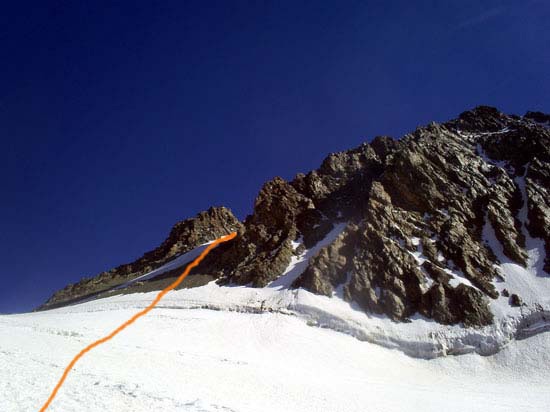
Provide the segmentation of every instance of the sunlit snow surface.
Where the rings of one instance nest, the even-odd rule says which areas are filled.
[[[410,323],[393,322],[385,317],[366,314],[354,304],[343,301],[341,284],[332,297],[315,295],[302,289],[293,290],[288,288],[320,248],[334,240],[345,226],[337,225],[318,245],[293,258],[284,274],[265,288],[209,285],[170,292],[153,311],[107,343],[94,350],[79,362],[51,406],[50,411],[136,411],[344,411],[379,412],[402,411],[544,411],[550,403],[550,277],[542,271],[544,249],[540,239],[531,238],[526,230],[527,213],[525,204],[518,217],[527,240],[528,267],[524,268],[506,258],[488,220],[483,229],[483,239],[500,260],[498,267],[504,281],[495,280],[495,287],[521,296],[526,305],[515,309],[503,295],[490,303],[495,317],[495,324],[482,328],[465,328],[461,325],[444,326],[416,314]],[[0,316],[0,412],[37,411],[47,398],[71,358],[88,344],[104,336],[153,300],[157,292],[114,296],[40,313]],[[201,251],[201,247],[142,277],[149,278],[189,261]],[[419,239],[410,239],[418,252],[411,252],[419,264],[426,260]],[[448,270],[455,284],[470,283],[459,270]],[[526,200],[524,178],[517,178],[516,182]]]
[[[112,340],[86,355],[71,374],[50,408],[51,412],[144,411],[347,411],[543,411],[550,405],[550,394],[548,390],[550,355],[550,334],[544,333],[525,340],[513,342],[496,355],[485,357],[473,354],[427,360],[411,358],[401,352],[365,342],[332,330],[308,326],[299,318],[278,313],[259,314],[198,309],[177,309],[178,301],[184,291],[176,291],[161,309],[156,309]],[[0,408],[3,412],[20,411],[37,411],[45,400],[71,358],[87,344],[106,334],[130,316],[154,294],[142,294],[110,299],[39,313],[0,317]]]
[[[500,251],[489,223],[484,228],[485,239],[501,259],[500,269],[506,280],[495,285],[520,294],[528,304],[523,308],[511,308],[504,297],[493,301],[491,307],[496,316],[494,325],[478,329],[442,325],[416,315],[411,323],[397,323],[381,316],[368,315],[336,294],[332,297],[318,296],[301,289],[285,289],[314,251],[308,251],[293,260],[281,281],[264,288],[209,285],[170,292],[153,311],[110,341],[89,353],[74,369],[49,411],[352,411],[542,411],[550,404],[550,336],[547,319],[540,317],[540,308],[548,307],[550,278],[539,273],[541,250],[538,239],[526,239],[531,262],[527,270],[506,261]],[[156,292],[116,296],[40,313],[0,316],[0,411],[37,411],[46,399],[72,357],[88,344],[104,336],[154,299]],[[341,224],[331,232],[322,244],[337,236],[342,229]]]

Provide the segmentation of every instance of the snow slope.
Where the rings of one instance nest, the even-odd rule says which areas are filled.
[[[543,411],[550,405],[548,382],[550,375],[550,333],[543,333],[525,340],[514,341],[496,355],[484,357],[474,354],[438,358],[430,360],[409,357],[401,352],[365,342],[332,330],[307,326],[299,317],[276,313],[252,313],[179,308],[178,302],[186,296],[183,290],[170,293],[162,308],[156,309],[110,341],[86,355],[71,374],[49,410],[53,412],[141,411],[286,411],[448,411]],[[0,410],[4,412],[36,411],[40,408],[71,358],[87,344],[103,336],[124,321],[154,295],[150,293],[105,299],[40,313],[0,316]]]
[[[518,293],[526,302],[525,306],[514,308],[503,295],[490,303],[495,317],[494,324],[481,328],[465,328],[461,325],[446,326],[416,314],[410,323],[394,322],[386,317],[366,313],[355,305],[344,301],[340,290],[331,297],[316,295],[302,289],[292,290],[287,288],[305,268],[310,257],[316,254],[320,248],[332,242],[344,228],[345,224],[339,224],[322,240],[314,247],[293,258],[287,269],[280,278],[263,289],[244,286],[218,286],[213,282],[204,286],[170,292],[158,306],[168,308],[189,309],[206,308],[216,310],[256,313],[269,312],[295,316],[307,325],[331,329],[350,335],[360,340],[378,344],[391,349],[398,349],[413,357],[426,358],[475,352],[484,355],[493,355],[516,339],[521,339],[550,330],[550,277],[544,275],[541,266],[544,256],[544,250],[539,239],[532,239],[525,230],[530,265],[526,269],[509,261],[502,253],[502,247],[496,238],[487,218],[483,233],[485,240],[499,258],[501,263],[498,268],[505,282],[496,281],[495,287],[501,292],[505,287],[512,293]],[[124,309],[145,308],[154,297],[155,293],[143,294],[121,295],[103,299],[83,301],[76,307],[82,311],[110,311]],[[134,280],[150,278],[177,267],[197,256],[205,244],[158,269]],[[470,283],[459,271],[446,270],[457,283]],[[412,239],[412,243],[417,245],[419,252],[413,253],[419,264],[425,259],[418,239]],[[519,217],[522,222],[526,222],[526,211],[522,210]],[[59,310],[71,311],[76,306]]]
[[[410,323],[394,322],[384,316],[367,314],[353,303],[345,302],[339,290],[331,297],[316,295],[302,289],[288,289],[288,287],[305,268],[309,259],[323,246],[331,242],[344,228],[343,224],[336,225],[330,233],[312,249],[305,250],[302,255],[293,258],[287,269],[280,278],[263,289],[244,286],[219,286],[213,282],[204,286],[174,291],[160,303],[160,307],[184,309],[207,308],[217,310],[257,313],[270,312],[296,316],[305,324],[336,330],[361,340],[400,350],[413,357],[431,358],[453,354],[462,354],[474,352],[484,355],[494,354],[516,339],[521,339],[550,329],[550,277],[542,275],[541,262],[544,258],[544,250],[539,240],[530,238],[526,231],[530,263],[527,270],[505,259],[488,219],[483,232],[486,242],[500,259],[501,263],[498,268],[505,281],[494,284],[499,292],[506,288],[512,293],[519,293],[526,302],[525,306],[514,308],[503,295],[490,303],[495,317],[494,324],[481,328],[465,328],[461,325],[446,326],[416,314]],[[123,295],[80,303],[79,311],[103,311],[138,308],[145,308],[154,297],[155,293],[145,294]],[[470,283],[459,271],[448,270],[456,282]],[[196,255],[205,245],[178,258],[178,264]],[[419,251],[414,255],[419,263],[428,258],[423,255],[420,243],[413,238],[413,244],[418,244]],[[149,278],[168,269],[164,267],[143,276]],[[169,262],[171,269],[177,264]]]
[[[186,253],[180,255],[166,263],[160,267],[145,274],[137,277],[114,288],[115,289],[122,289],[127,287],[139,281],[142,281],[150,279],[175,269],[180,268],[193,260],[200,255],[205,248],[212,242],[207,242],[197,247]]]
[[[531,238],[525,229],[527,216],[525,206],[518,214],[527,240],[528,268],[523,268],[506,258],[488,219],[483,230],[484,240],[500,260],[498,267],[503,279],[495,281],[496,289],[520,294],[526,305],[514,309],[503,295],[490,303],[496,323],[483,328],[465,328],[460,325],[444,326],[418,315],[409,323],[395,323],[383,316],[370,315],[342,299],[341,289],[331,297],[315,295],[302,289],[291,290],[287,288],[307,265],[307,260],[343,230],[344,224],[338,225],[315,247],[292,259],[284,274],[265,288],[241,286],[218,286],[213,282],[204,286],[170,292],[152,312],[112,340],[91,352],[78,364],[49,411],[378,411],[546,411],[550,402],[550,278],[541,271],[545,254],[540,239]],[[72,357],[88,344],[105,335],[153,300],[156,292],[114,296],[40,313],[0,316],[0,411],[37,411],[46,399]],[[204,245],[131,282],[148,279],[180,266],[197,256]],[[426,259],[418,239],[411,239],[418,249],[413,255],[419,264]],[[449,271],[456,283],[467,281],[460,272]],[[516,179],[525,199],[524,177]]]
[[[76,366],[49,411],[286,411],[471,411],[539,411],[547,409],[550,399],[547,383],[550,377],[550,336],[545,311],[530,312],[532,307],[512,308],[502,298],[491,305],[498,319],[495,325],[479,329],[447,326],[419,317],[408,323],[395,323],[386,318],[367,314],[341,299],[337,292],[332,298],[286,288],[317,249],[338,235],[343,228],[340,224],[319,245],[293,260],[281,280],[263,288],[240,286],[220,287],[213,282],[201,287],[171,291],[153,311],[110,341],[91,352]],[[152,301],[156,292],[114,296],[40,313],[0,316],[0,412],[36,411],[41,407],[72,357],[88,344],[102,337]],[[528,239],[530,267],[520,270],[503,259],[500,268],[506,280],[496,287],[522,291],[529,305],[546,304],[548,278],[538,276],[537,266],[541,257],[537,240]],[[499,252],[488,223],[484,233],[489,244]],[[197,249],[170,264],[176,265],[197,255]],[[150,277],[164,271],[165,267],[145,276]]]

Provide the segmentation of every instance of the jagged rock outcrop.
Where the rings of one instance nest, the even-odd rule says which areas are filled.
[[[161,266],[177,256],[187,252],[208,241],[240,229],[242,225],[229,209],[222,207],[212,207],[206,211],[199,213],[196,217],[176,223],[163,243],[152,251],[145,253],[142,257],[131,263],[124,264],[90,278],[85,278],[58,291],[43,305],[38,309],[47,309],[70,303],[75,301],[107,290],[153,270]]]
[[[210,253],[196,272],[213,274],[225,281],[231,281],[240,284],[251,284],[256,287],[263,287],[280,275],[288,265],[293,254],[292,241],[298,237],[299,231],[298,226],[303,220],[307,220],[308,213],[315,208],[310,199],[301,194],[287,182],[277,177],[263,186],[254,204],[254,213],[246,218],[236,240],[222,246]],[[316,221],[321,217],[311,216],[311,221]]]
[[[550,132],[546,125],[550,117],[539,112],[530,112],[523,117],[504,114],[493,108],[482,106],[461,114],[457,119],[441,124],[432,123],[396,140],[386,136],[380,136],[352,150],[330,154],[316,171],[297,175],[290,183],[278,177],[265,184],[255,201],[253,213],[240,224],[231,216],[220,213],[214,226],[224,230],[207,232],[214,238],[233,228],[239,232],[236,239],[215,249],[193,273],[213,276],[221,284],[229,283],[264,287],[284,273],[294,255],[312,247],[340,222],[346,226],[335,239],[310,259],[306,268],[291,285],[330,297],[337,295],[372,313],[385,314],[397,321],[406,321],[416,313],[444,324],[464,323],[467,327],[491,324],[493,318],[488,303],[499,296],[493,282],[501,276],[495,266],[500,251],[486,241],[484,233],[490,228],[506,258],[523,266],[527,265],[526,235],[544,239],[546,251],[545,271],[550,274]],[[177,241],[166,241],[161,251],[145,255],[147,259],[126,269],[114,270],[127,276],[154,267],[146,262],[159,262],[206,238],[194,235],[176,235]],[[518,296],[510,304],[522,304]]]
[[[287,232],[285,246],[277,245],[271,250],[277,257],[282,249],[286,258],[271,266],[267,276],[255,267],[244,279],[239,271],[226,265],[228,256],[234,255],[235,244],[214,257],[226,268],[219,272],[225,282],[263,286],[282,273],[291,256],[290,242],[294,233],[309,248],[338,221],[350,222],[337,239],[311,259],[306,269],[293,283],[293,287],[301,287],[330,297],[340,288],[345,299],[356,303],[368,312],[383,313],[396,320],[405,320],[417,313],[446,324],[485,325],[492,321],[493,316],[488,306],[489,300],[499,297],[493,281],[500,276],[495,268],[496,254],[484,241],[482,234],[485,225],[491,225],[507,257],[523,266],[527,264],[524,235],[519,212],[527,200],[530,217],[527,229],[530,235],[544,238],[548,248],[548,173],[549,130],[526,118],[505,115],[490,107],[480,107],[463,114],[456,120],[443,124],[429,124],[397,141],[387,137],[379,137],[350,151],[329,155],[318,170],[299,175],[289,184],[301,195],[311,200],[313,206],[298,208],[289,203],[284,213],[291,218],[286,224],[292,231]],[[256,210],[245,223],[245,233],[262,222],[266,213]],[[527,171],[526,194],[522,193],[521,180]],[[240,248],[245,248],[249,241],[244,234],[240,239]],[[252,266],[259,264],[251,253]],[[267,191],[268,195],[278,196],[277,191]],[[310,221],[309,225],[299,225],[303,221]],[[267,196],[264,189],[260,197]]]
[[[550,232],[547,227],[550,227],[550,163],[549,159],[543,160],[535,157],[528,167],[525,181],[526,185],[526,195],[528,199],[527,207],[528,211],[528,230],[536,237],[544,239],[546,256],[544,270],[550,274]]]

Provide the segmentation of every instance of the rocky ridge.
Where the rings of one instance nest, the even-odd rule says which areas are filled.
[[[193,273],[212,275],[221,284],[235,284],[265,287],[285,273],[293,257],[312,247],[339,223],[347,224],[335,240],[310,259],[305,269],[288,286],[331,297],[337,294],[369,313],[383,314],[397,321],[406,321],[418,314],[444,324],[489,325],[494,319],[488,303],[500,295],[494,284],[502,275],[497,268],[497,254],[483,237],[484,228],[490,224],[507,258],[524,266],[528,263],[524,234],[543,239],[546,253],[544,271],[550,274],[550,132],[547,127],[549,116],[532,111],[522,117],[504,114],[493,108],[481,106],[443,124],[432,123],[396,140],[384,135],[351,150],[329,155],[317,170],[298,175],[290,183],[277,177],[264,185],[255,201],[253,213],[240,224],[227,209],[211,209],[197,225],[188,220],[183,231],[174,233],[157,249],[130,265],[125,265],[60,291],[44,307],[63,304],[92,292],[97,283],[109,287],[159,266],[173,257],[215,237],[237,230],[238,238],[214,250]],[[521,304],[521,298],[511,289],[510,305]],[[523,222],[519,214],[526,202],[528,219]]]
[[[69,285],[53,294],[39,309],[48,309],[64,305],[100,294],[160,267],[178,256],[214,239],[237,230],[243,226],[228,208],[222,207],[214,207],[200,213],[195,217],[176,223],[167,237],[160,246],[146,253],[142,257],[131,263],[121,265],[115,268],[92,277],[82,279],[77,283]]]

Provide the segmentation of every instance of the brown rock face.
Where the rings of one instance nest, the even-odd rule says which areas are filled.
[[[297,175],[291,185],[300,193],[312,200],[315,208],[323,215],[333,220],[354,216],[362,211],[368,199],[368,195],[372,181],[382,173],[383,168],[380,159],[372,147],[368,144],[364,144],[359,147],[350,151],[330,154],[323,162],[320,168],[305,175],[301,174]],[[308,231],[311,227],[303,227],[304,231]]]
[[[232,282],[240,284],[251,284],[257,287],[265,286],[280,275],[288,265],[293,254],[293,249],[291,243],[298,235],[297,222],[303,218],[314,206],[311,200],[298,192],[288,183],[280,178],[276,178],[264,185],[255,201],[253,215],[247,217],[237,238],[232,242],[213,251],[195,272],[200,273],[212,273],[221,278],[221,282]]]
[[[550,161],[534,158],[529,165],[525,181],[526,181],[527,206],[528,210],[528,228],[532,235],[544,239],[546,256],[544,270],[550,274],[550,232],[548,229],[550,226]]]
[[[523,117],[506,115],[493,108],[483,106],[461,114],[457,120],[422,127],[398,140],[383,136],[349,151],[330,154],[317,170],[298,175],[289,183],[278,177],[266,183],[256,198],[253,213],[241,224],[225,209],[214,209],[175,226],[169,237],[161,246],[130,265],[124,265],[87,282],[120,282],[156,267],[177,254],[233,230],[239,231],[236,239],[215,249],[194,272],[218,278],[219,283],[249,284],[258,287],[266,286],[284,272],[295,253],[292,242],[301,242],[300,250],[312,248],[338,223],[346,223],[345,229],[330,243],[309,260],[307,267],[291,285],[330,297],[337,294],[368,312],[384,314],[397,321],[405,321],[416,313],[445,324],[462,323],[468,327],[490,324],[493,318],[487,303],[499,295],[492,283],[499,275],[494,266],[500,253],[521,265],[527,265],[526,235],[544,239],[546,251],[545,271],[550,273],[550,131],[544,124],[550,117],[536,111]],[[83,282],[55,294],[51,302],[61,302],[68,296],[80,296],[97,287]],[[483,237],[489,228],[499,243],[494,251]]]
[[[342,233],[328,246],[320,250],[318,254],[312,258],[310,264],[304,273],[293,285],[295,287],[303,287],[315,293],[325,295],[330,297],[334,292],[335,285],[339,285],[344,283],[346,279],[346,274],[350,268],[350,258],[353,252],[351,245],[346,243],[347,237]]]
[[[131,263],[122,265],[91,278],[85,278],[75,284],[71,284],[53,294],[51,298],[38,309],[47,309],[60,306],[110,289],[153,270],[161,266],[181,254],[189,251],[202,244],[211,240],[240,229],[242,225],[229,209],[222,207],[213,208],[207,211],[199,213],[196,217],[179,222],[171,230],[166,240],[157,248],[144,254],[142,257]]]
[[[505,115],[492,108],[481,107],[462,114],[459,119],[440,125],[431,123],[398,141],[379,136],[372,143],[347,152],[330,155],[318,170],[297,177],[291,184],[302,194],[312,200],[315,208],[307,210],[311,216],[318,209],[326,222],[349,221],[348,226],[337,238],[309,261],[309,265],[292,285],[331,297],[339,287],[343,289],[345,299],[357,303],[366,311],[385,314],[396,320],[403,320],[417,313],[446,324],[463,323],[469,326],[487,325],[494,318],[488,307],[488,300],[499,296],[492,283],[499,274],[495,271],[496,253],[482,239],[485,224],[491,226],[506,257],[524,266],[527,262],[524,231],[544,239],[548,248],[549,219],[548,196],[549,181],[548,130],[529,119]],[[298,227],[298,234],[305,240],[310,236],[312,227]],[[530,221],[521,221],[519,214],[526,200]],[[525,189],[521,187],[520,180],[527,171]]]

